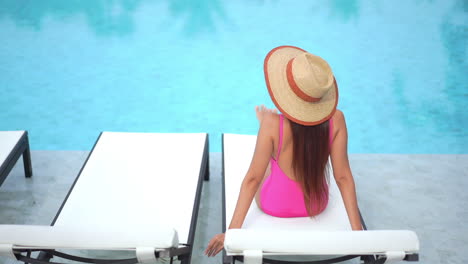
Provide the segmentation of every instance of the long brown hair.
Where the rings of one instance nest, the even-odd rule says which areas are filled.
[[[329,139],[329,120],[318,125],[310,126],[306,126],[290,121],[293,139],[293,157],[292,166],[294,170],[296,180],[300,185],[304,195],[304,199],[308,214],[312,216],[324,210],[326,205],[326,199],[328,199],[328,157],[330,152]]]

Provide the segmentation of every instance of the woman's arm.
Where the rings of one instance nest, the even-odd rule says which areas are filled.
[[[353,230],[362,230],[362,228],[358,206],[354,181],[349,164],[347,149],[347,140],[348,140],[346,124],[344,116],[341,111],[337,110],[333,118],[336,132],[331,149],[331,158],[334,175],[336,181],[341,193],[351,226]]]
[[[273,151],[273,139],[270,132],[275,118],[273,114],[265,116],[264,120],[261,122],[254,153],[249,169],[245,176],[241,186],[239,196],[231,222],[228,229],[237,228],[241,228],[249,208],[262,180]]]
[[[254,197],[259,186],[262,181],[265,171],[267,167],[273,151],[273,135],[272,131],[274,127],[274,122],[278,123],[278,116],[274,114],[265,114],[261,121],[256,143],[254,154],[249,168],[241,185],[237,203],[228,229],[241,228]],[[219,234],[214,236],[209,243],[204,253],[209,256],[214,256],[222,250],[224,245],[224,234]]]

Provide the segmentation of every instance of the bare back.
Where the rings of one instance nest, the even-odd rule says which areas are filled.
[[[270,157],[276,160],[279,166],[284,173],[286,177],[294,181],[296,180],[295,173],[292,165],[293,155],[293,137],[292,133],[291,122],[286,118],[283,119],[283,136],[280,157],[279,161],[276,157],[278,150],[280,140],[279,127],[280,122],[280,118],[278,114],[269,113],[265,118],[266,118],[265,122],[267,125],[268,134],[271,135],[271,142],[273,151],[270,153]],[[255,199],[259,208],[261,208],[260,203],[260,191],[262,186],[264,182],[270,174],[270,166],[269,164],[264,173],[262,181],[255,195]],[[336,133],[334,125],[331,132],[331,136],[333,139]]]

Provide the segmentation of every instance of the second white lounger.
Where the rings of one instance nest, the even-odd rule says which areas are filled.
[[[55,218],[51,226],[0,226],[0,254],[8,255],[26,262],[48,261],[52,256],[87,262],[87,259],[62,254],[55,249],[65,249],[130,250],[136,252],[136,258],[117,260],[98,261],[93,263],[151,263],[161,257],[177,257],[184,263],[190,263],[198,212],[203,178],[208,179],[208,137],[206,133],[194,134],[120,133],[112,132],[102,132],[98,139]],[[26,251],[42,249],[38,260],[19,254]]]
[[[352,231],[340,192],[332,175],[330,179],[330,194],[328,206],[324,212],[313,218],[306,217],[294,218],[278,218],[263,213],[253,201],[245,219],[242,229],[227,230],[232,217],[234,211],[242,181],[249,167],[256,143],[256,136],[228,134],[223,134],[223,231],[227,231],[225,239],[225,252],[223,258],[223,263],[231,263],[237,260],[242,260],[246,263],[295,263],[290,261],[271,260],[264,256],[273,255],[300,255],[321,256],[321,260],[299,263],[334,263],[360,257],[366,263],[388,263],[392,261],[405,260],[418,261],[419,242],[416,234],[411,231]]]

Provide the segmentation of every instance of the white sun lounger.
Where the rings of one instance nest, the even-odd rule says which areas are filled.
[[[23,156],[23,159],[25,174],[26,177],[32,177],[32,170],[30,152],[29,144],[28,135],[27,131],[0,131],[0,187],[4,181],[20,157]]]
[[[300,263],[334,263],[360,257],[366,263],[388,263],[401,260],[418,261],[419,242],[415,233],[411,231],[352,231],[340,192],[331,173],[330,180],[330,193],[329,202],[326,210],[316,217],[284,218],[273,217],[262,212],[254,200],[245,219],[242,229],[227,230],[233,214],[242,181],[249,167],[256,143],[256,136],[228,134],[223,134],[223,231],[226,231],[225,242],[225,251],[223,255],[223,263],[232,263],[237,260],[242,260],[246,263],[295,263],[291,261],[271,260],[267,256],[294,255],[321,256],[321,260]],[[364,221],[361,216],[364,229],[366,229]]]
[[[57,250],[79,249],[96,250],[114,250],[135,251],[136,258],[105,260],[90,263],[154,263],[159,257],[168,258],[178,257],[184,263],[190,263],[200,199],[203,178],[208,179],[208,137],[206,133],[192,134],[124,133],[110,132],[103,132],[99,137],[57,214],[51,226],[0,226],[0,255],[9,256],[25,262],[34,263],[47,263],[52,256],[85,262],[90,261],[85,258],[68,255]],[[36,260],[23,253],[38,250],[42,252]]]

